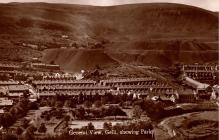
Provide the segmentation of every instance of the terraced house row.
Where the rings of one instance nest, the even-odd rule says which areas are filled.
[[[166,82],[160,81],[155,78],[151,77],[143,77],[141,78],[117,78],[97,81],[93,80],[75,80],[67,78],[65,79],[53,79],[33,80],[31,84],[27,84],[16,81],[0,81],[0,89],[1,97],[7,97],[11,99],[14,99],[19,97],[28,95],[30,100],[34,101],[40,98],[53,96],[58,95],[66,95],[77,98],[81,95],[86,96],[94,96],[99,95],[104,96],[110,93],[114,95],[123,94],[130,94],[138,98],[145,97],[149,97],[150,94],[153,94],[155,96],[162,96],[166,98],[174,97],[179,98],[177,97],[184,98],[195,98],[195,97],[208,95],[208,100],[212,93],[206,92],[206,90],[209,85],[196,82],[188,77],[186,81],[191,88],[193,92],[188,93],[187,91],[182,92],[182,93],[177,91],[179,90],[174,88]],[[197,85],[208,85],[205,87],[201,88]],[[181,96],[186,92],[186,96]]]
[[[218,65],[203,65],[196,64],[192,65],[183,65],[182,67],[182,71],[184,74],[185,75],[191,78],[200,82],[205,83],[212,85],[218,84],[219,69]]]
[[[77,96],[79,92],[80,93],[88,94],[97,93],[101,95],[104,95],[104,93],[110,92],[114,91],[114,94],[121,93],[130,93],[130,92],[139,94],[143,95],[147,95],[150,92],[166,93],[170,93],[173,92],[173,88],[166,83],[160,82],[158,82],[155,78],[149,77],[145,77],[147,78],[130,78],[118,79],[102,80],[98,81],[88,80],[49,80],[33,81],[33,85],[36,89],[39,92],[40,96],[52,96],[55,94],[53,93],[58,93],[62,94],[68,93],[68,95]]]

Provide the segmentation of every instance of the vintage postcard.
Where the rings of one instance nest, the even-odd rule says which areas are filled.
[[[140,140],[218,140],[219,132],[219,120],[218,116],[219,98],[219,84],[218,80],[219,70],[219,41],[219,0],[0,0],[0,140]]]

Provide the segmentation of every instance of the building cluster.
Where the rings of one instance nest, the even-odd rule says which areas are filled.
[[[31,63],[30,66],[31,68],[36,69],[50,70],[53,71],[60,71],[61,69],[59,65],[53,64],[38,63]]]
[[[208,65],[194,64],[192,65],[183,65],[182,70],[183,73],[187,76],[193,79],[203,83],[212,84],[210,85],[219,84],[214,82],[218,82],[218,79],[217,81],[219,74],[219,65]]]
[[[10,64],[0,64],[0,71],[9,71],[20,70],[21,68],[21,66],[20,65]]]
[[[193,101],[193,102],[198,99],[218,99],[219,94],[218,89],[218,81],[219,69],[218,65],[209,65],[193,64],[191,65],[183,65],[182,69],[183,75],[183,83],[189,88],[184,91],[185,92],[180,91],[181,93],[182,94],[178,94],[187,100],[185,101]]]
[[[19,98],[19,97],[23,97],[27,96],[28,97],[30,101],[36,101],[38,97],[38,95],[37,93],[32,86],[27,84],[21,83],[17,81],[0,81],[0,108],[8,106],[12,106],[13,104],[13,100],[15,100]]]
[[[49,97],[59,95],[67,95],[73,97],[79,97],[80,95],[92,97],[98,95],[96,94],[103,96],[109,93],[114,95],[123,94],[133,95],[133,98],[140,98],[149,97],[152,95],[161,98],[170,100],[174,102],[176,101],[185,102],[193,102],[200,99],[218,99],[219,94],[218,77],[218,65],[212,66],[199,65],[195,64],[196,65],[184,65],[182,68],[183,73],[183,77],[184,89],[176,89],[172,87],[169,83],[162,81],[152,77],[132,78],[114,78],[102,80],[84,80],[82,75],[78,79],[76,75],[68,74],[55,73],[52,75],[43,76],[43,78],[38,80],[34,79],[31,80],[31,84],[27,84],[24,82],[20,82],[12,80],[6,81],[0,81],[0,106],[9,106],[13,104],[12,100],[16,98],[24,96],[28,96],[30,101],[34,101],[42,97]],[[11,70],[19,67],[5,64],[0,66],[0,70],[7,70],[10,66]],[[46,66],[38,64],[39,68]]]
[[[59,65],[53,64],[38,63],[30,62],[26,62],[20,65],[14,64],[0,64],[0,71],[18,71],[24,69],[42,70],[55,71],[60,71],[61,69]]]
[[[161,93],[173,93],[174,89],[169,85],[168,84],[163,82],[159,82],[156,79],[149,77],[145,78],[130,78],[118,79],[102,80],[98,81],[88,80],[47,80],[33,81],[33,85],[37,90],[38,91],[40,96],[53,96],[56,94],[64,94],[72,96],[77,96],[81,93],[87,95],[94,95],[97,93],[100,95],[104,95],[109,92],[110,92],[114,94],[121,94],[125,93],[129,94],[131,93],[137,97],[147,96],[150,92]]]

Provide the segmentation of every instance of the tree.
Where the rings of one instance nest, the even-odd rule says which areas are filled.
[[[45,125],[45,123],[41,123],[40,127],[38,128],[38,132],[40,133],[44,133],[48,130],[47,129]]]
[[[32,134],[38,129],[34,126],[32,125],[31,125],[27,128],[27,130],[26,131]]]
[[[128,95],[129,94],[126,93],[122,94],[122,99],[124,102],[127,101],[128,97]]]
[[[30,91],[24,91],[23,93],[23,97],[27,99],[30,95],[29,92]]]
[[[23,133],[23,129],[20,127],[19,126],[16,130],[16,133],[17,135],[21,135]]]
[[[79,104],[83,103],[84,99],[84,95],[81,93],[80,93],[78,98],[78,102]]]
[[[51,119],[50,115],[48,113],[45,117],[45,120],[48,121]]]
[[[121,124],[117,123],[113,126],[113,130],[116,130],[117,132],[121,130],[123,130]]]
[[[109,106],[108,110],[106,111],[106,115],[109,116],[116,116],[114,117],[119,116],[126,116],[128,115],[117,106],[111,106],[113,105]]]
[[[93,104],[89,101],[85,101],[84,104],[85,107],[90,108],[92,105]]]
[[[90,122],[91,123],[88,123],[87,129],[90,130],[94,130],[95,129],[94,125]]]
[[[100,100],[101,98],[101,97],[97,91],[94,97],[94,100]]]
[[[0,127],[2,126],[3,120],[4,122],[3,116],[4,115],[0,114]]]
[[[113,123],[109,122],[110,123],[104,122],[103,127],[105,130],[111,130],[112,128],[112,124]]]
[[[25,130],[29,125],[30,120],[29,120],[25,118],[21,121],[21,125]]]
[[[76,105],[72,100],[69,100],[65,101],[64,107],[65,106],[66,107],[75,108],[76,106]]]
[[[68,115],[67,114],[64,118],[64,119],[67,123],[70,119],[70,116]]]
[[[68,115],[67,114],[64,118],[66,128],[68,126],[68,122],[69,122],[71,117]]]
[[[56,106],[56,107],[61,108],[63,107],[64,103],[61,101],[57,101]]]
[[[39,105],[35,102],[29,102],[28,104],[28,108],[31,110],[35,110],[39,109]]]
[[[57,119],[59,119],[63,118],[63,113],[65,112],[61,109],[57,109],[59,110],[52,112],[54,113],[50,114],[56,116]]]
[[[139,105],[135,105],[133,109],[133,117],[138,118],[140,118],[142,114],[143,111]]]
[[[55,61],[53,59],[50,63],[51,65],[55,65]]]
[[[98,100],[94,102],[94,104],[96,108],[100,108],[102,105],[101,101]]]
[[[2,126],[6,129],[13,124],[15,120],[14,119],[11,113],[4,113],[4,114],[1,121],[2,121]]]
[[[18,106],[24,109],[24,110],[28,109],[28,105],[29,101],[27,98],[22,98],[24,99],[21,99],[17,105]]]
[[[50,99],[49,102],[49,106],[54,107],[56,103],[56,99],[54,97]]]
[[[141,108],[147,113],[145,114],[153,120],[156,120],[161,118],[165,115],[164,110],[164,105],[162,103],[158,102],[159,103],[154,103],[154,102],[150,100],[146,100],[142,103]]]
[[[22,138],[25,140],[34,140],[34,132],[37,130],[36,127],[35,127],[31,125],[32,126],[29,126],[26,130],[24,134],[23,132]]]
[[[26,115],[27,111],[25,107],[24,109],[21,105],[21,104],[18,103],[18,104],[13,107],[12,108],[10,111],[15,117],[16,115],[16,118],[22,117]]]
[[[178,62],[174,64],[174,68],[175,67],[173,75],[175,79],[176,77],[176,79],[182,74],[181,67],[182,69],[182,64]]]
[[[114,101],[114,95],[113,97],[112,93],[106,93],[105,97],[106,99],[106,103],[110,103],[110,102]]]
[[[103,105],[107,103],[108,102],[107,97],[103,96],[101,96],[101,104],[103,104]]]
[[[18,140],[18,139],[14,134],[10,133],[7,133],[2,136],[2,140]],[[0,138],[1,138],[1,137],[0,136]]]
[[[80,119],[84,119],[85,113],[85,109],[83,107],[79,107],[76,111],[75,113],[78,118]]]

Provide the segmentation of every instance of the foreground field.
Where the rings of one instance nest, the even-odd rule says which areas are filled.
[[[204,112],[198,112],[190,113],[178,116],[170,117],[165,119],[159,123],[158,128],[155,129],[155,137],[160,140],[171,139],[217,139],[218,135],[218,111],[206,111]]]

